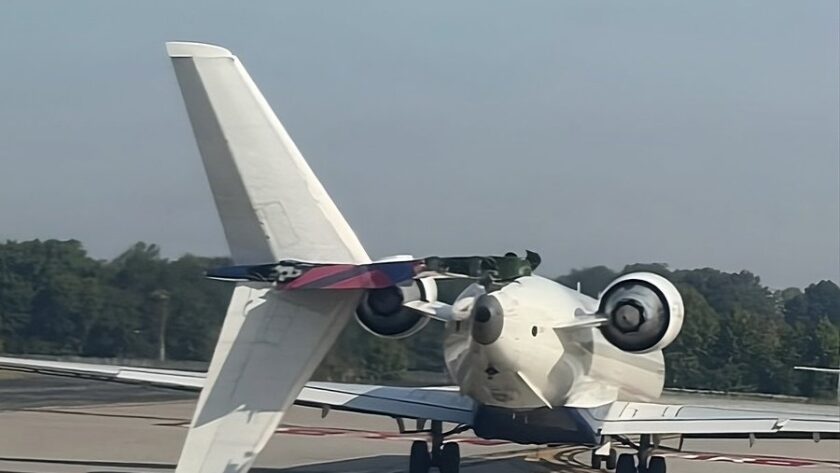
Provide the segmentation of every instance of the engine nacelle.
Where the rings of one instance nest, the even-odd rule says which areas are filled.
[[[684,318],[684,306],[682,298],[675,286],[665,278],[654,273],[641,272],[627,274],[616,279],[601,293],[598,312],[608,317],[610,322],[600,328],[605,338],[615,346],[627,352],[645,353],[663,349],[672,343],[681,330]]]
[[[374,335],[385,338],[404,338],[412,335],[423,329],[430,319],[422,313],[404,306],[405,302],[418,301],[432,302],[437,300],[437,287],[433,278],[423,278],[410,281],[408,285],[391,286],[386,288],[369,290],[365,293],[356,309],[356,318],[361,326]]]

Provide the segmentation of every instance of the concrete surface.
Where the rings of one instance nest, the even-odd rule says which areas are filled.
[[[0,473],[72,473],[169,472],[173,470],[193,407],[195,393],[72,379],[17,374],[0,379]],[[318,409],[294,408],[257,462],[256,473],[402,472],[407,470],[407,455],[411,441],[418,437],[400,436],[392,419],[333,412],[322,420]],[[840,471],[840,441],[779,441],[760,440],[750,449],[746,441],[687,440],[682,452],[669,453],[669,472],[759,473],[764,471],[782,473],[803,468],[815,473]],[[585,472],[590,452],[583,447],[535,448],[481,440],[466,434],[458,437],[464,458],[462,470],[466,472]],[[810,406],[822,412],[835,406]]]

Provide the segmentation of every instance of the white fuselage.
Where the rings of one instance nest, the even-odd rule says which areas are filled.
[[[447,324],[444,349],[447,368],[463,393],[485,405],[515,409],[532,409],[544,407],[592,407],[619,400],[651,400],[660,396],[664,381],[663,353],[659,350],[644,354],[634,354],[623,351],[609,343],[597,328],[585,327],[555,328],[572,323],[576,316],[594,313],[598,307],[596,300],[551,280],[537,276],[521,277],[493,293],[504,309],[504,325],[498,338],[490,344],[480,344],[471,336],[472,318]]]

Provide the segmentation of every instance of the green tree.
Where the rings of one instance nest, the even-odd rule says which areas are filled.
[[[618,273],[605,266],[596,266],[588,268],[574,269],[568,274],[559,277],[555,279],[568,287],[575,288],[580,284],[581,292],[592,297],[597,297],[600,291],[606,288],[609,283],[618,276]]]
[[[33,240],[0,244],[0,348],[11,353],[75,354],[109,357],[156,357],[159,336],[161,307],[151,294],[169,293],[166,346],[170,359],[209,360],[234,286],[201,277],[208,268],[230,264],[227,258],[207,258],[190,255],[171,260],[162,257],[158,246],[139,242],[110,262],[91,259],[79,241]],[[671,271],[664,263],[628,265],[618,272],[604,266],[577,269],[556,279],[573,288],[580,281],[583,292],[595,297],[618,275],[634,271],[649,271],[663,275],[676,284],[685,302],[686,316],[681,334],[665,352],[668,367],[666,384],[672,386],[790,393],[833,397],[836,383],[829,375],[793,372],[793,365],[837,367],[840,363],[840,288],[832,281],[820,281],[802,290],[792,288],[772,292],[751,272],[728,273],[709,268]],[[351,321],[317,372],[320,379],[375,382],[399,380],[407,370],[443,371],[443,325],[433,321],[411,338],[395,340],[377,338]],[[440,288],[441,300],[451,303],[470,280],[443,281]]]
[[[787,299],[784,304],[784,316],[790,329],[787,341],[790,364],[827,367],[840,367],[840,332],[840,287],[830,281],[821,281],[807,287],[803,292]],[[835,380],[831,377],[816,373],[799,373],[796,385],[799,393],[809,396],[825,395],[836,391]]]
[[[686,315],[681,332],[675,341],[664,351],[666,362],[667,385],[672,387],[693,388],[710,388],[709,381],[714,378],[713,374],[718,366],[713,348],[717,342],[720,330],[718,315],[697,290],[690,286],[682,284],[678,286],[684,301]]]
[[[206,258],[186,255],[167,265],[165,281],[162,285],[170,294],[168,328],[167,352],[172,358],[192,360],[208,360],[212,355],[233,289],[234,285],[204,278],[203,274],[207,269],[230,264],[230,260],[223,258]]]

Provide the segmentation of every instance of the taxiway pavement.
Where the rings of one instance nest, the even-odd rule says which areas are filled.
[[[172,472],[194,407],[195,393],[65,378],[54,378],[25,374],[0,377],[0,473],[65,473]],[[317,409],[294,408],[258,460],[254,473],[403,472],[407,470],[407,455],[411,441],[418,437],[398,435],[391,419],[332,411],[325,419]],[[802,467],[813,473],[840,472],[840,440],[820,441],[759,440],[751,449],[746,441],[688,440],[682,452],[669,453],[669,472],[753,473],[799,471]],[[535,448],[502,442],[488,442],[466,434],[456,438],[461,443],[464,472],[506,473],[511,472],[588,472],[589,451],[582,447]],[[834,406],[806,406],[810,410],[826,411]]]

